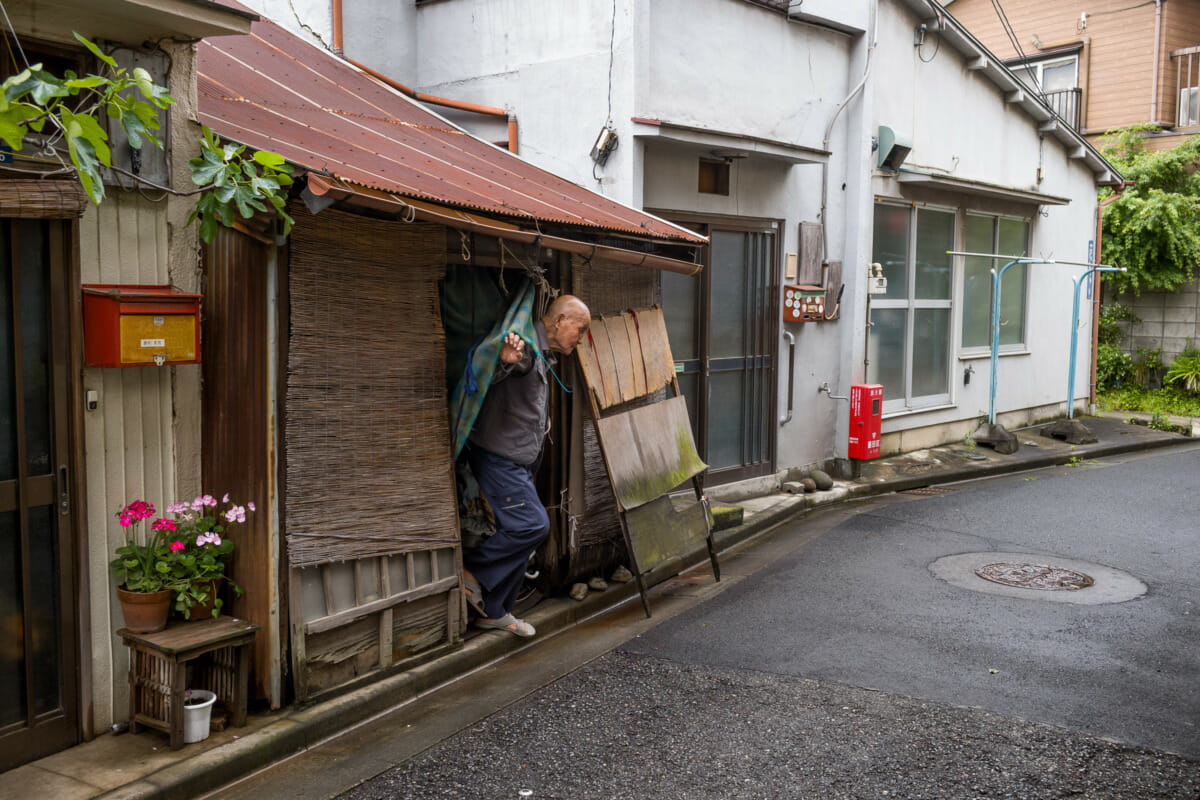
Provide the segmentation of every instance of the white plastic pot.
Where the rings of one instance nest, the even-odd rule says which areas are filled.
[[[196,743],[204,740],[209,736],[211,711],[216,698],[215,693],[205,690],[190,690],[190,703],[184,703],[184,726],[183,739],[184,743]]]

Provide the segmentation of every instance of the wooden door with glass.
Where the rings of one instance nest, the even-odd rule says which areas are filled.
[[[70,381],[68,231],[67,223],[49,220],[0,218],[0,771],[75,744],[78,740],[73,547],[68,400]]]

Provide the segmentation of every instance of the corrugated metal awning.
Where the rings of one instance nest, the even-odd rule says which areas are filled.
[[[201,42],[198,59],[199,120],[223,137],[255,148],[277,152],[296,165],[372,189],[509,218],[519,223],[552,223],[658,240],[667,243],[705,244],[707,238],[580,187],[473,136],[339,58],[317,48],[268,21],[255,22],[250,35]]]

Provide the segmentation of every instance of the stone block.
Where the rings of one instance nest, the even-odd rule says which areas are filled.
[[[1059,419],[1042,430],[1043,436],[1062,440],[1073,445],[1088,444],[1098,442],[1097,437],[1081,422],[1077,419]]]
[[[1018,438],[1001,425],[984,423],[974,432],[974,438],[977,444],[992,447],[998,454],[1014,454],[1019,448]]]

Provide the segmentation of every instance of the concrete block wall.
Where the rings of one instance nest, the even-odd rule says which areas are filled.
[[[1139,348],[1162,349],[1162,362],[1168,365],[1190,342],[1200,347],[1200,280],[1194,280],[1173,293],[1161,292],[1148,292],[1136,297],[1129,295],[1119,295],[1117,301],[1133,310],[1141,322],[1127,326],[1127,337],[1124,343],[1125,350],[1134,355]]]

